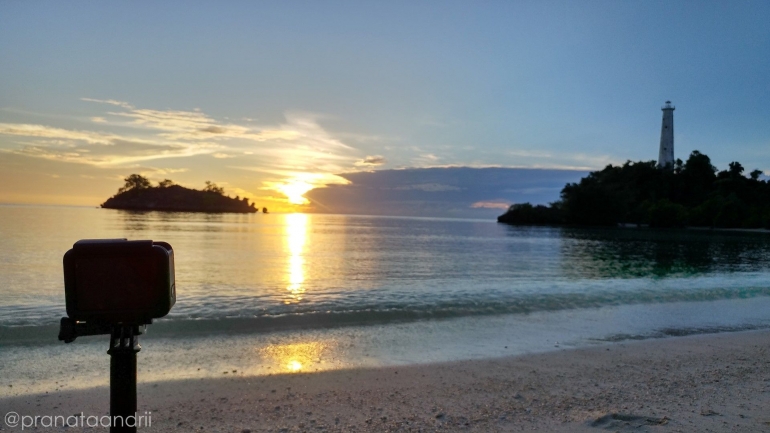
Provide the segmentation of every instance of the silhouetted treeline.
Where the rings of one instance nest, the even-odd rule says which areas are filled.
[[[665,169],[656,168],[656,161],[627,162],[621,166],[609,165],[601,171],[592,172],[578,183],[567,184],[561,192],[561,200],[547,206],[533,206],[528,203],[511,206],[507,213],[498,217],[498,221],[511,224],[535,225],[540,224],[557,225],[561,224],[611,226],[623,223],[664,227],[692,226],[730,228],[770,228],[770,183],[759,179],[762,174],[761,170],[753,170],[747,177],[740,162],[731,162],[727,170],[717,171],[707,155],[694,150],[685,163],[678,159],[675,164]]]
[[[240,199],[239,197],[232,198],[224,195],[224,189],[209,181],[206,181],[206,187],[202,190],[189,189],[175,184],[171,180],[166,179],[158,183],[157,187],[153,187],[148,179],[138,174],[133,174],[124,179],[126,184],[118,190],[118,194],[108,199],[101,207],[114,209],[135,210],[177,211],[192,212],[214,212],[253,213],[257,211],[254,203],[249,203],[247,198]]]
[[[527,225],[555,225],[564,224],[564,213],[561,207],[561,202],[555,202],[549,206],[539,205],[533,205],[529,203],[518,204],[512,205],[505,214],[498,217],[498,221],[512,224]]]

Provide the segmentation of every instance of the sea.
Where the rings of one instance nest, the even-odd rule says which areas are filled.
[[[515,227],[486,220],[311,214],[226,214],[135,212],[84,207],[0,205],[0,397],[109,385],[108,336],[80,337],[69,345],[57,340],[59,319],[66,317],[62,257],[77,240],[101,238],[149,239],[168,242],[174,249],[177,302],[167,317],[155,320],[140,338],[139,382],[305,373],[334,369],[406,365],[509,356],[653,338],[770,328],[770,233],[758,232],[622,228]]]

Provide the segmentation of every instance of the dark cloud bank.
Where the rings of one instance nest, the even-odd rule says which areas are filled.
[[[515,203],[530,202],[534,204],[544,204],[557,200],[560,192],[566,183],[576,182],[589,172],[568,170],[504,168],[442,168],[391,170],[353,173],[340,175],[353,182],[348,185],[335,185],[310,191],[306,196],[312,203],[316,212],[373,215],[449,217],[468,218],[494,218],[504,212],[508,205]]]

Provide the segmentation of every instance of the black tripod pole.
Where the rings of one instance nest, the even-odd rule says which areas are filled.
[[[141,349],[138,342],[139,331],[137,326],[123,325],[113,325],[108,353],[111,357],[110,364],[110,401],[111,433],[136,433],[137,419],[137,393],[136,389],[137,377],[137,362],[136,355]]]

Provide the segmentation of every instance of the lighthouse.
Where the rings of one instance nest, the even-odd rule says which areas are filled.
[[[674,133],[673,114],[675,107],[671,105],[671,101],[666,101],[665,105],[662,108],[663,115],[662,120],[659,154],[658,163],[658,168],[672,168],[674,163]]]

